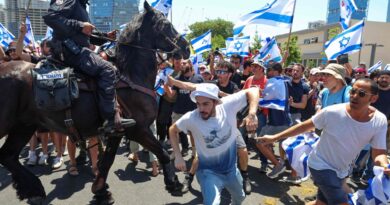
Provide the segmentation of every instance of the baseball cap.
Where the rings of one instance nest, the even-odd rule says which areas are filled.
[[[325,67],[325,69],[319,71],[319,73],[327,73],[332,75],[336,78],[343,81],[342,82],[346,85],[347,84],[344,78],[345,78],[346,72],[345,68],[341,65],[333,63],[331,63]]]
[[[191,91],[190,97],[192,101],[196,103],[196,97],[200,96],[209,98],[218,101],[218,104],[222,103],[222,102],[218,96],[219,92],[219,87],[218,89],[217,85],[210,83],[202,83],[196,85],[196,90],[192,92]]]
[[[316,74],[321,70],[318,68],[312,68],[310,71],[310,75],[315,75]]]
[[[251,63],[251,65],[256,64],[254,65],[258,65],[264,69],[266,69],[263,61],[255,60]]]
[[[355,72],[362,72],[366,73],[366,69],[363,67],[357,67],[356,69],[355,67]]]

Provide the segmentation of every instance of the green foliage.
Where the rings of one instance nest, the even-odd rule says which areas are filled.
[[[341,33],[341,28],[339,26],[335,26],[335,27],[329,29],[328,32],[328,40],[332,39],[333,38],[337,35]]]
[[[298,38],[297,36],[291,36],[289,47],[289,55],[287,59],[286,60],[285,65],[288,65],[294,62],[296,63],[300,63],[301,61],[301,53],[299,48],[297,44]],[[287,42],[285,42],[282,47],[282,57],[287,49]]]
[[[217,19],[212,20],[208,20],[201,22],[197,22],[193,24],[192,23],[189,27],[191,31],[186,37],[189,40],[201,35],[209,30],[213,31],[212,32],[212,41],[213,49],[217,48],[216,47],[220,48],[224,48],[225,46],[225,39],[232,36],[233,28],[234,24],[232,22],[228,21],[219,18]]]
[[[251,44],[251,49],[252,51],[258,49],[260,49],[262,47],[261,44],[261,39],[259,38],[258,31],[256,31],[254,36],[252,46]]]

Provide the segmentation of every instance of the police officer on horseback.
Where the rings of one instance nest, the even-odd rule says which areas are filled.
[[[90,23],[86,7],[88,0],[51,0],[50,7],[47,14],[43,16],[44,22],[53,29],[53,37],[51,47],[52,54],[54,58],[92,77],[96,78],[98,87],[99,108],[102,116],[105,120],[103,127],[106,132],[115,133],[118,131],[123,131],[123,127],[127,127],[135,124],[135,120],[115,118],[115,88],[116,76],[115,67],[110,63],[102,58],[91,50],[93,46],[91,43],[91,36],[94,31],[95,27]]]

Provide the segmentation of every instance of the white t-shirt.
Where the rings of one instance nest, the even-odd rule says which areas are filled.
[[[386,150],[386,142],[387,120],[384,114],[376,110],[372,119],[367,122],[359,122],[355,120],[348,114],[346,109],[347,103],[343,103],[324,108],[321,112],[312,117],[312,120],[316,128],[322,130],[320,140],[316,148],[310,153],[308,163],[311,168],[318,170],[329,169],[334,170],[339,178],[345,178],[347,175],[357,156],[366,144],[371,144],[372,148]]]
[[[198,109],[187,113],[180,118],[176,123],[177,128],[186,133],[191,132],[194,139],[199,161],[199,165],[198,169],[209,169],[219,173],[226,173],[236,168],[237,155],[236,144],[236,139],[240,134],[237,128],[237,120],[236,118],[237,112],[247,105],[247,100],[245,92],[242,91],[228,96],[221,99],[223,103],[216,106],[216,117],[211,117],[207,120],[202,119]]]

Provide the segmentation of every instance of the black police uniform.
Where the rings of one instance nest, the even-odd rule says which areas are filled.
[[[90,37],[82,33],[83,22],[90,22],[86,8],[87,0],[51,0],[50,7],[47,14],[43,16],[44,22],[53,29],[53,42],[62,42],[68,39],[73,40],[80,49],[78,53],[66,48],[62,49],[62,53],[63,59],[58,59],[88,75],[96,78],[98,82],[99,108],[104,119],[109,121],[109,124],[113,124],[115,112],[114,110],[115,106],[115,86],[116,76],[114,66],[89,49],[90,43]]]

